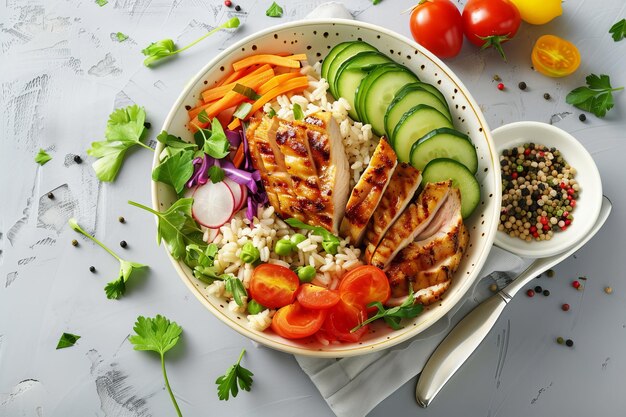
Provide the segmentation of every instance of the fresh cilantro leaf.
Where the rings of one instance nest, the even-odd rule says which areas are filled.
[[[303,111],[301,107],[298,103],[296,103],[293,105],[293,109],[294,119],[297,120],[302,120],[304,119],[304,115]]]
[[[272,118],[275,116],[276,116],[276,111],[271,107],[270,106],[270,110],[266,113],[267,117]]]
[[[126,287],[126,282],[130,279],[133,272],[139,269],[147,268],[147,265],[127,261],[121,258],[114,252],[96,238],[88,233],[78,225],[76,219],[72,218],[67,222],[73,230],[83,235],[91,240],[105,250],[120,262],[120,270],[117,278],[106,285],[105,290],[108,299],[118,299],[125,293]]]
[[[283,13],[283,9],[274,1],[270,7],[266,10],[266,16],[271,17],[281,17]]]
[[[242,306],[244,305],[243,297],[247,297],[248,295],[242,281],[236,277],[230,276],[224,280],[225,282],[225,288],[227,292],[231,293],[237,305]]]
[[[379,4],[382,0],[372,0],[372,4],[375,5]]]
[[[600,118],[605,116],[607,111],[614,107],[612,92],[625,89],[624,87],[612,88],[609,76],[603,74],[599,76],[592,74],[586,77],[587,86],[583,86],[573,89],[566,97],[566,102],[585,111],[591,112]]]
[[[108,1],[107,0],[95,0],[96,4],[101,7],[106,6],[104,5],[108,4]]]
[[[215,117],[211,123],[211,130],[199,128],[197,132],[193,135],[198,146],[202,147],[203,152],[216,159],[221,159],[227,156],[230,152],[230,144],[220,123]]]
[[[187,244],[192,244],[205,245],[202,239],[202,232],[193,218],[191,214],[192,198],[184,198],[176,201],[169,209],[164,212],[159,212],[136,202],[130,201],[127,203],[147,211],[157,216],[158,220],[157,237],[158,244],[163,240],[172,256],[177,260],[184,259],[186,252],[186,248]]]
[[[228,400],[230,395],[234,397],[238,396],[239,388],[246,391],[250,391],[253,381],[252,377],[254,374],[247,369],[241,366],[241,361],[246,349],[242,349],[238,361],[227,370],[225,374],[217,378],[216,383],[218,386],[218,396],[220,400]]]
[[[626,36],[626,19],[622,19],[622,20],[616,23],[610,28],[609,33],[611,33],[613,38],[615,42],[617,42],[625,38]]]
[[[194,158],[194,151],[190,150],[179,152],[167,158],[153,169],[152,174],[152,179],[155,181],[164,183],[173,187],[178,195],[183,191],[183,190],[188,180],[193,175],[194,169],[192,162]]]
[[[248,102],[242,102],[237,108],[233,114],[233,117],[241,119],[244,119],[249,113],[252,107],[252,104]]]
[[[56,347],[57,350],[73,346],[77,341],[77,340],[81,338],[81,336],[75,335],[70,333],[66,333],[64,332],[61,336]]]
[[[202,123],[209,123],[210,121],[210,119],[207,114],[205,109],[203,109],[198,115],[198,120]]]
[[[168,57],[175,55],[193,46],[212,34],[222,29],[238,28],[240,24],[238,17],[233,17],[224,24],[213,29],[207,33],[186,46],[177,50],[175,43],[170,39],[166,39],[152,43],[147,47],[141,51],[146,57],[143,64],[148,67],[156,62]]]
[[[128,39],[128,36],[121,32],[117,32],[116,35],[116,37],[119,42],[123,42]]]
[[[413,290],[412,289],[406,299],[401,305],[387,309],[379,302],[373,302],[368,304],[367,307],[376,307],[378,311],[375,315],[364,321],[352,329],[351,328],[351,333],[372,322],[381,318],[393,329],[398,330],[402,328],[401,323],[401,318],[412,318],[418,316],[422,311],[424,307],[420,304],[414,304]]]
[[[297,219],[293,218],[290,218],[285,220],[286,223],[292,227],[299,229],[312,230],[314,234],[321,236],[323,237],[322,245],[323,249],[328,253],[333,255],[337,253],[337,249],[340,244],[340,239],[334,235],[324,228],[319,226],[311,226]]]
[[[187,142],[176,136],[170,134],[166,131],[162,131],[157,137],[157,140],[165,145],[165,146],[175,148],[190,149],[195,150],[199,147],[196,144]]]
[[[129,339],[135,350],[156,352],[160,355],[161,365],[165,384],[177,413],[179,417],[182,417],[181,412],[170,386],[165,367],[164,358],[164,354],[174,347],[178,342],[182,333],[182,328],[175,322],[169,320],[163,316],[158,315],[154,318],[138,317],[134,326],[135,335],[130,336]]]
[[[34,159],[36,163],[37,163],[43,166],[45,164],[53,158],[45,151],[46,150],[40,149]]]
[[[237,83],[232,89],[232,91],[236,92],[242,95],[251,100],[258,100],[261,96],[257,94],[255,90],[242,84]]]
[[[86,151],[88,155],[98,158],[92,165],[98,178],[102,181],[107,182],[114,181],[121,167],[126,151],[134,145],[138,145],[151,150],[153,149],[141,142],[145,132],[144,124],[146,115],[144,109],[136,105],[132,105],[127,107],[114,110],[109,117],[105,134],[105,140],[92,143],[91,148]]]
[[[218,252],[218,248],[216,244],[212,243],[208,245],[189,244],[186,247],[185,264],[191,268],[195,268],[197,266],[208,267],[212,267],[214,264],[214,259]]]
[[[223,181],[225,177],[225,171],[220,167],[216,165],[209,167],[208,174],[210,179],[213,184]]]

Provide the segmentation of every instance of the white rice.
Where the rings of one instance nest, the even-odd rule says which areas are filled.
[[[231,274],[241,280],[247,289],[254,268],[238,259],[243,245],[250,241],[259,251],[261,262],[285,266],[289,268],[310,265],[316,268],[317,272],[312,283],[332,289],[337,289],[342,274],[362,264],[360,260],[360,250],[348,244],[348,239],[342,240],[335,255],[327,254],[321,246],[323,238],[305,230],[294,231],[274,213],[274,207],[259,208],[258,216],[251,222],[245,217],[245,209],[238,212],[230,221],[219,229],[219,233],[213,241],[219,247],[214,264],[218,274]],[[273,108],[279,118],[294,120],[293,105],[298,103],[306,116],[322,110],[330,112],[338,124],[350,165],[351,175],[351,188],[355,185],[367,165],[377,143],[377,138],[372,135],[371,125],[353,121],[348,116],[349,105],[344,98],[334,101],[328,94],[328,81],[319,78],[320,63],[316,63],[314,67],[306,66],[300,71],[309,78],[309,88],[300,95],[283,95],[263,107],[266,112]],[[208,294],[227,300],[229,310],[238,313],[245,313],[247,303],[239,307],[226,290],[222,281],[217,280],[205,288]],[[306,239],[299,244],[297,253],[287,256],[279,256],[273,250],[277,241],[284,238],[288,239],[297,232],[305,235]],[[262,331],[270,326],[274,310],[265,310],[257,314],[247,316],[249,328]],[[204,237],[207,241],[210,233],[204,233]]]

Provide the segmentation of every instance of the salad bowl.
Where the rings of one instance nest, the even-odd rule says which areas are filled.
[[[413,41],[381,27],[360,22],[338,19],[317,19],[289,23],[269,28],[239,41],[215,57],[190,80],[173,106],[163,125],[163,130],[189,141],[193,141],[193,134],[187,130],[188,117],[187,109],[197,103],[202,90],[224,77],[233,63],[252,54],[306,54],[310,65],[322,61],[334,45],[346,40],[363,40],[411,70],[423,81],[436,86],[446,98],[456,128],[469,136],[476,149],[478,162],[477,176],[481,197],[475,212],[464,221],[471,238],[468,247],[447,291],[440,301],[427,307],[418,317],[405,321],[401,330],[392,330],[383,323],[374,323],[369,332],[357,343],[324,343],[314,340],[287,340],[268,330],[259,332],[246,325],[246,315],[230,311],[227,302],[210,294],[205,290],[206,284],[196,279],[185,264],[170,257],[176,271],[188,288],[211,313],[225,324],[245,336],[261,344],[281,351],[302,355],[333,358],[360,355],[391,347],[424,331],[441,318],[459,302],[475,280],[480,277],[480,271],[491,249],[496,231],[501,201],[501,180],[497,154],[486,122],[477,104],[463,84],[445,64]],[[166,211],[178,198],[174,190],[164,184],[152,182],[152,203],[155,210]],[[163,144],[158,144],[154,165],[159,163],[158,156],[163,149]]]

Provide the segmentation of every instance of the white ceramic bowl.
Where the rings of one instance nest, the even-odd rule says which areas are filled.
[[[493,130],[492,135],[499,155],[505,150],[530,142],[556,148],[560,151],[564,159],[578,171],[575,178],[581,187],[581,191],[575,208],[572,213],[575,219],[567,229],[554,234],[552,240],[529,242],[513,237],[502,231],[497,232],[495,242],[497,246],[523,257],[536,258],[550,256],[564,251],[571,247],[589,232],[598,217],[602,202],[602,185],[600,175],[593,159],[583,145],[570,134],[559,128],[545,123],[527,121],[508,124]]]
[[[357,355],[384,349],[408,339],[425,330],[443,316],[461,299],[478,275],[492,245],[497,226],[501,194],[500,170],[497,165],[497,156],[488,127],[478,106],[462,83],[445,64],[411,40],[378,26],[359,22],[339,19],[325,19],[294,22],[270,28],[239,41],[213,59],[191,79],[170,112],[162,128],[173,134],[191,140],[191,136],[185,127],[187,120],[186,105],[194,106],[201,91],[223,77],[233,62],[254,53],[306,53],[310,63],[321,60],[335,44],[343,41],[361,39],[371,44],[398,62],[412,69],[423,81],[436,85],[447,98],[456,128],[468,134],[477,148],[479,165],[477,177],[481,187],[482,199],[476,211],[466,222],[471,236],[469,246],[450,288],[441,302],[426,309],[424,313],[414,319],[402,330],[392,332],[384,323],[375,325],[370,333],[357,343],[332,344],[327,346],[311,341],[286,340],[268,330],[264,332],[253,331],[246,326],[246,317],[229,311],[226,302],[205,293],[203,284],[194,278],[189,269],[182,263],[172,259],[173,265],[184,282],[205,307],[226,324],[242,334],[264,345],[290,353],[321,357],[343,357]],[[153,206],[157,210],[165,210],[176,200],[176,194],[169,187],[159,183],[152,183]],[[155,155],[159,155],[162,148],[160,144]]]

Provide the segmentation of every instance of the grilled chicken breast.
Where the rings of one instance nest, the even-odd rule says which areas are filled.
[[[373,214],[367,227],[364,240],[365,246],[364,258],[365,262],[369,263],[378,245],[383,238],[386,232],[397,219],[412,199],[420,184],[422,179],[421,172],[410,165],[406,163],[399,163],[396,168],[378,206]]]
[[[360,244],[365,232],[365,229],[378,205],[389,183],[397,164],[397,157],[395,152],[391,147],[385,138],[382,137],[372,156],[368,166],[364,171],[349,197],[341,227],[342,234],[349,237],[351,244],[356,246]]]
[[[282,218],[295,217],[311,225],[321,226],[337,235],[340,220],[343,216],[349,183],[349,167],[340,133],[336,123],[329,113],[322,112],[308,117],[306,121],[289,121],[274,117],[253,118],[246,132],[254,167],[259,170],[270,203]]]
[[[426,229],[448,197],[451,190],[451,181],[445,181],[436,183],[428,183],[418,197],[416,202],[410,204],[388,230],[371,257],[370,263],[382,269],[386,268],[396,255]]]

